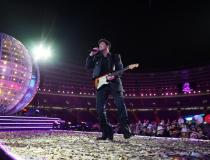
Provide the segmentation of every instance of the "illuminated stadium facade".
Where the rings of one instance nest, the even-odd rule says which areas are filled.
[[[183,70],[159,72],[125,72],[121,78],[122,80],[125,91],[124,95],[126,104],[130,117],[144,117],[142,111],[148,112],[147,116],[151,114],[154,120],[157,112],[160,116],[161,114],[172,115],[175,119],[186,112],[186,114],[208,113],[210,110],[209,104],[210,100],[209,96],[210,84],[210,66],[204,66]],[[85,115],[88,114],[84,111],[90,110],[97,118],[95,99],[95,91],[93,88],[93,83],[91,80],[92,70],[86,70],[84,66],[82,66],[61,62],[53,63],[51,64],[47,63],[42,71],[43,78],[43,82],[35,99],[30,104],[27,108],[35,107],[39,107],[49,111],[53,108],[59,114],[57,111],[60,110],[60,112],[65,111],[69,112],[69,117],[67,116],[66,120],[70,117],[83,117],[82,121],[86,120]],[[116,108],[113,99],[110,95],[106,108],[109,111],[116,112]],[[194,89],[190,92],[185,92],[183,87],[185,83],[189,83],[189,89]],[[64,119],[64,114],[61,114]],[[134,119],[138,121],[138,118]]]

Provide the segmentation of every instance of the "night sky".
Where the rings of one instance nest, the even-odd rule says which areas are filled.
[[[86,57],[89,53],[88,50],[98,46],[97,41],[102,38],[107,38],[112,44],[110,52],[116,54],[121,54],[122,61],[125,67],[130,64],[139,63],[139,71],[163,70],[173,68],[177,68],[186,67],[190,65],[197,66],[201,64],[210,64],[210,1],[174,0],[151,0],[91,1],[90,0],[82,1],[77,0],[67,1],[62,0],[56,1],[20,0],[1,0],[0,18],[1,22],[0,27],[0,31],[14,37],[22,42],[30,52],[33,52],[34,48],[42,42],[45,47],[51,46],[52,55],[47,61],[59,60],[79,64],[84,66]]]

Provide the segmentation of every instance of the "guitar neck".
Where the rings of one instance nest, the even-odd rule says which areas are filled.
[[[110,76],[114,76],[124,71],[129,69],[129,67],[126,67],[122,69],[115,72],[112,72]]]

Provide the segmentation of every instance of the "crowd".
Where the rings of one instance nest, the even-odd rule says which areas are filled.
[[[161,123],[157,123],[156,121],[151,122],[148,120],[144,120],[143,122],[139,121],[138,123],[134,124],[135,123],[130,124],[131,132],[135,134],[136,135],[148,136],[165,137],[182,138],[201,139],[210,139],[210,124],[204,124],[203,119],[203,117],[199,115],[195,115],[193,119],[189,121],[185,121],[181,116],[178,121],[174,120],[173,122],[169,122],[169,119],[166,123],[165,120],[161,120]],[[84,122],[80,124],[82,125],[77,125],[76,130],[89,131],[95,131],[99,132],[100,131],[100,127],[98,123],[97,124],[93,124],[90,122]],[[114,124],[116,125],[112,125],[115,133],[121,133],[119,124]]]
[[[131,124],[130,127],[131,127],[131,131],[137,135],[148,136],[164,137],[183,138],[202,139],[210,139],[210,136],[209,125],[205,125],[203,122],[203,117],[199,115],[195,115],[193,119],[194,120],[192,120],[185,122],[183,118],[181,116],[177,122],[176,120],[171,123],[170,124],[169,119],[166,124],[165,121],[166,120],[161,120],[161,123],[157,124],[156,121],[152,122],[149,122],[149,120],[144,120],[144,123],[141,123],[141,121],[135,124]]]

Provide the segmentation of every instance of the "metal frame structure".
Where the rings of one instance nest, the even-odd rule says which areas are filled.
[[[0,55],[0,91],[0,113],[3,113],[3,115],[10,115],[15,113],[24,108],[33,98],[37,91],[39,85],[39,81],[40,77],[38,65],[34,60],[32,56],[21,42],[10,36],[3,33],[0,33],[1,50]]]

